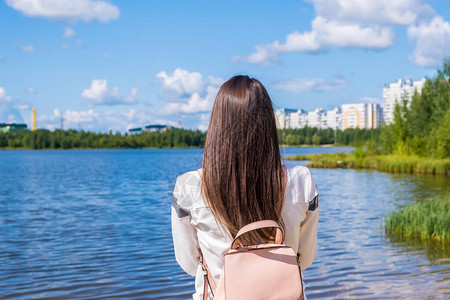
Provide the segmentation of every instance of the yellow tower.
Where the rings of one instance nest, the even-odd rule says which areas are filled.
[[[36,110],[34,107],[32,110],[32,126],[31,130],[34,131],[36,130]]]

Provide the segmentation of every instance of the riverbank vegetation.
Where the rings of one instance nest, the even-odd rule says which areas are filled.
[[[287,160],[309,160],[306,166],[314,168],[340,168],[371,169],[379,171],[394,173],[418,173],[425,174],[450,175],[450,158],[442,159],[427,157],[396,155],[368,155],[367,152],[358,148],[352,153],[345,153],[298,155],[285,158]]]
[[[385,230],[388,235],[405,238],[418,238],[423,240],[427,240],[431,239],[446,243],[450,242],[450,194],[448,194],[428,199],[424,199],[402,207],[398,210],[391,213],[385,217]]]

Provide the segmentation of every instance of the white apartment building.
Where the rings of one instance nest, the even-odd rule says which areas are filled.
[[[298,126],[298,119],[299,119],[297,115],[298,111],[298,109],[294,109],[280,108],[275,111],[276,122],[277,124],[277,128],[281,129],[288,128],[299,128],[293,126]]]
[[[344,130],[348,128],[354,128],[367,129],[376,128],[381,125],[382,117],[382,110],[379,104],[371,103],[357,103],[353,104],[342,104],[342,125],[341,129]]]
[[[303,128],[307,126],[307,121],[308,113],[305,111],[301,109],[298,109],[296,112],[292,113],[289,114],[290,120],[289,124],[290,124],[291,127],[288,128]]]
[[[371,113],[372,117],[370,121],[371,123],[371,127],[368,128],[378,128],[381,126],[383,119],[383,108],[382,106],[378,104],[373,103],[371,104]]]
[[[408,105],[411,101],[412,97],[416,91],[420,93],[425,83],[426,79],[424,78],[418,81],[412,81],[409,77],[404,82],[401,78],[397,82],[385,84],[383,88],[383,118],[386,124],[390,124],[393,120],[393,114],[394,108],[396,103],[400,102],[405,96],[408,101]]]
[[[344,104],[340,107],[342,108],[336,107],[332,110],[326,111],[322,108],[318,108],[311,112],[307,112],[301,109],[286,109],[282,108],[275,111],[277,124],[277,128],[281,129],[288,128],[303,128],[307,126],[322,129],[330,128],[344,130],[348,128],[355,128],[366,129],[377,128],[381,125],[383,116],[383,110],[379,104],[371,103],[356,103],[354,104]]]
[[[323,108],[317,108],[312,112],[308,112],[307,119],[307,126],[311,127],[315,127],[320,129],[324,129],[327,128],[327,122],[326,113]]]
[[[276,120],[277,124],[277,128],[281,129],[288,128],[302,128],[307,126],[307,121],[308,113],[301,109],[290,109],[280,108],[275,111]]]
[[[326,112],[326,124],[328,128],[331,128],[335,130],[337,129],[341,129],[342,125],[342,117],[341,110],[337,107],[333,108],[335,109]]]

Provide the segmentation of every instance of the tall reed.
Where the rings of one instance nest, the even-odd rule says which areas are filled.
[[[442,196],[437,196],[433,198],[417,201],[409,205],[402,207],[398,210],[391,213],[385,217],[385,229],[386,233],[396,236],[409,238],[432,239],[444,242],[450,242],[450,193]]]

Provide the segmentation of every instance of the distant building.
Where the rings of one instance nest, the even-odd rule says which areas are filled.
[[[383,118],[386,124],[392,123],[393,119],[393,113],[395,104],[401,101],[405,97],[410,104],[412,97],[416,91],[420,93],[425,83],[426,79],[424,78],[418,81],[412,81],[409,77],[404,82],[401,78],[397,82],[385,84],[383,88]]]
[[[289,128],[302,128],[307,126],[307,119],[308,113],[305,111],[301,109],[296,110],[298,111],[289,114]]]
[[[307,121],[307,126],[311,127],[315,127],[320,129],[324,129],[327,128],[327,124],[326,113],[323,108],[317,108],[312,112],[308,112]]]
[[[16,132],[20,131],[27,130],[27,126],[26,124],[8,123],[0,123],[0,132]]]
[[[372,110],[371,108],[372,118],[371,117],[372,126],[369,128],[378,128],[381,126],[383,118],[383,108],[382,106],[378,104],[372,103]]]
[[[169,125],[147,125],[147,126],[129,129],[128,132],[131,134],[137,134],[145,132],[158,132],[160,133],[168,129],[174,129],[176,128]]]
[[[353,128],[368,129],[375,128],[379,127],[381,123],[382,113],[381,108],[379,104],[369,103],[358,103],[354,104],[342,104],[342,130],[349,128]]]
[[[299,128],[298,125],[299,120],[298,111],[300,110],[296,109],[280,108],[275,111],[276,122],[277,128],[281,129],[288,128]]]
[[[342,127],[342,115],[341,110],[337,107],[333,108],[335,109],[326,112],[326,124],[328,128],[331,128],[335,130],[337,129],[341,129]]]

